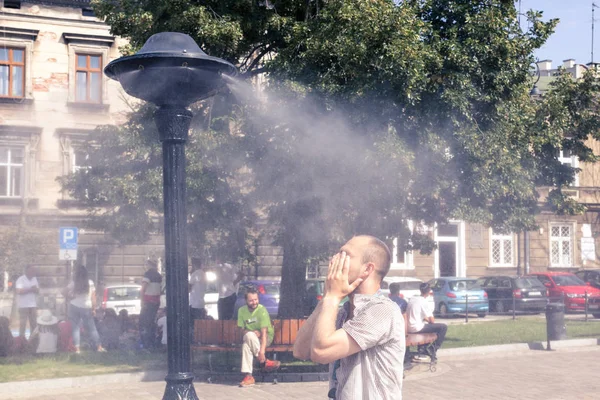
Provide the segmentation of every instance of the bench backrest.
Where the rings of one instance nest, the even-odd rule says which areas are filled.
[[[231,320],[195,320],[194,331],[194,342],[204,345],[241,345],[243,337],[243,331],[237,327],[237,321]],[[273,320],[274,332],[274,337],[272,345],[292,345],[296,339],[297,333],[305,320],[301,319],[286,319],[282,320]]]

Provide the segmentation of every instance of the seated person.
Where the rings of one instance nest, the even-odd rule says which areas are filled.
[[[98,329],[103,347],[108,350],[115,350],[119,348],[119,339],[121,332],[121,322],[118,317],[114,309],[106,309],[104,312],[104,317],[99,323]]]
[[[262,367],[266,371],[270,371],[278,369],[280,365],[279,361],[268,360],[265,355],[266,347],[273,341],[274,331],[267,309],[259,303],[258,293],[256,289],[250,287],[245,294],[246,306],[242,306],[238,311],[238,327],[244,330],[242,350],[242,359],[241,372],[246,375],[239,386],[244,387],[254,385],[255,381],[252,375],[253,369],[253,358],[257,357]]]
[[[37,325],[29,341],[36,342],[36,353],[56,353],[58,345],[58,337],[59,333],[58,324],[58,318],[54,316],[50,310],[43,310],[37,320]]]
[[[402,312],[402,314],[405,314],[407,310],[408,303],[407,302],[404,298],[400,296],[400,284],[396,282],[389,284],[390,295],[389,293],[389,298],[397,304],[400,308]]]
[[[0,316],[0,357],[4,357],[8,356],[12,354],[14,350],[14,338],[10,329],[10,320],[4,316]]]
[[[162,349],[166,349],[167,343],[167,323],[166,310],[162,307],[158,312],[157,326],[159,334],[159,343],[160,343],[158,347]]]
[[[431,295],[431,286],[427,283],[422,283],[420,287],[421,296],[415,296],[409,300],[407,309],[408,331],[410,333],[437,333],[437,339],[434,344],[436,350],[440,348],[445,338],[447,327],[445,324],[440,323],[436,323],[432,312],[428,306],[426,298]]]

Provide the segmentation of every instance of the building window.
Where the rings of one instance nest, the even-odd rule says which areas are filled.
[[[25,91],[25,50],[17,48],[0,48],[0,97],[23,98]]]
[[[414,267],[412,251],[405,251],[405,249],[398,244],[398,238],[393,238],[391,244],[390,248],[392,253],[392,257],[390,267],[392,269],[413,269]]]
[[[73,152],[72,159],[71,172],[75,173],[82,170],[87,172],[91,167],[90,162],[90,156],[88,152],[84,150],[80,149],[75,149]]]
[[[513,266],[513,246],[513,235],[511,234],[506,235],[502,234],[494,233],[492,230],[491,241],[491,265],[494,267],[508,267]]]
[[[0,147],[0,197],[21,197],[23,193],[24,185],[23,186],[24,174],[24,149],[20,148]]]
[[[101,103],[102,99],[102,57],[99,55],[84,54],[76,53],[76,77],[75,81],[76,91],[75,102],[95,103]]]
[[[567,165],[572,168],[578,168],[578,158],[572,154],[571,150],[567,149],[559,149],[557,156],[558,161],[565,165]],[[574,174],[574,179],[570,186],[579,186],[578,174],[576,171]]]
[[[552,267],[571,267],[573,258],[573,239],[572,237],[573,229],[571,225],[552,225],[550,228],[550,259]]]

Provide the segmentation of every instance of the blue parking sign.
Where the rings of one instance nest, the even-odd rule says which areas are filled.
[[[62,250],[77,250],[78,242],[78,228],[74,227],[61,227],[59,230],[59,248]]]

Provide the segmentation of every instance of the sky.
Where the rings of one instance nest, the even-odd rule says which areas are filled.
[[[554,33],[542,48],[537,51],[535,55],[540,60],[549,59],[553,61],[553,67],[560,65],[563,60],[573,58],[577,63],[586,64],[591,61],[591,51],[592,35],[591,31],[592,15],[592,0],[521,0],[521,12],[524,13],[530,9],[543,11],[543,21],[558,17],[560,21]],[[600,62],[600,8],[595,8],[594,58],[595,62]],[[596,4],[600,7],[600,0],[594,0]]]

